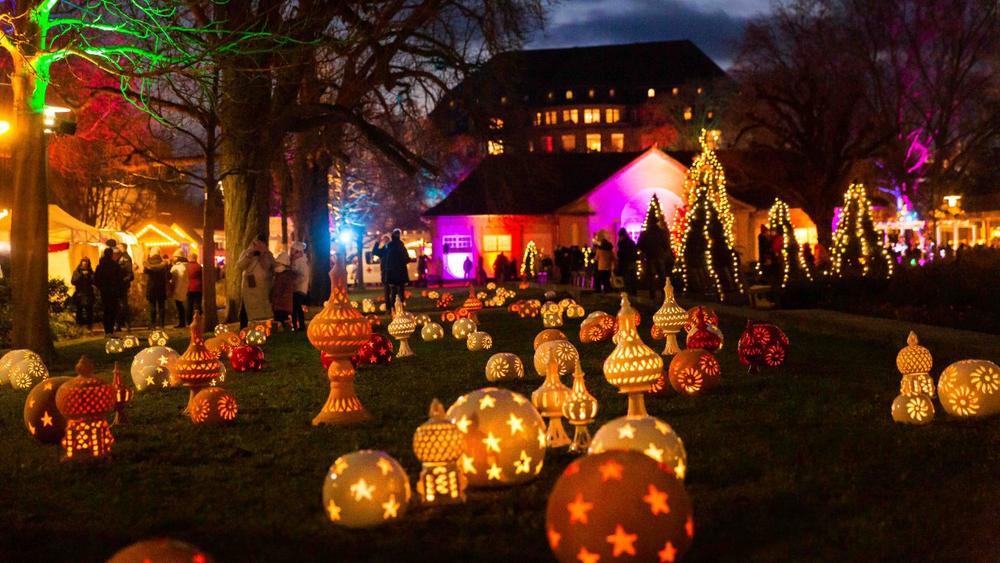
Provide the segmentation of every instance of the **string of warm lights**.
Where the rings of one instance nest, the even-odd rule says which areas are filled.
[[[779,231],[783,242],[781,250],[783,269],[783,275],[781,284],[782,288],[786,287],[790,277],[793,262],[789,259],[789,255],[795,255],[797,259],[798,269],[808,279],[812,282],[812,277],[800,247],[796,241],[790,215],[790,208],[782,199],[776,198],[768,214],[768,223],[769,229]]]
[[[861,268],[861,276],[865,277],[872,273],[876,274],[880,271],[872,272],[873,266],[879,268],[876,262],[884,263],[885,278],[893,274],[893,264],[887,250],[878,243],[878,234],[875,230],[871,206],[864,185],[860,183],[852,183],[846,192],[831,250],[831,267],[828,275],[843,277],[846,269]]]
[[[654,193],[650,199],[641,229],[641,233],[646,232],[649,227],[651,219],[653,223],[662,227],[665,223],[665,219],[657,195]],[[636,254],[636,271],[637,277],[641,278],[644,272],[643,267],[642,253],[641,249],[637,249]]]
[[[524,255],[520,269],[520,273],[525,277],[529,279],[534,279],[537,275],[539,253],[534,241],[529,241],[525,248]]]

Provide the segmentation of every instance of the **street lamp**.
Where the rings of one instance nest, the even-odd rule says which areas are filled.
[[[7,134],[11,129],[11,123],[6,120],[0,120],[0,136]]]

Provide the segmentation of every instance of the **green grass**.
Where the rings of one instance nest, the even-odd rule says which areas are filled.
[[[411,511],[400,522],[374,530],[348,531],[328,522],[321,506],[321,483],[331,462],[339,455],[361,448],[383,449],[400,461],[414,479],[420,467],[411,450],[412,434],[435,396],[447,405],[464,392],[486,385],[482,366],[494,351],[514,351],[530,364],[532,336],[541,328],[540,318],[524,320],[496,309],[481,313],[482,327],[495,337],[493,352],[471,353],[457,340],[412,343],[417,355],[380,368],[362,368],[357,379],[357,392],[375,419],[357,427],[312,427],[309,422],[324,401],[328,386],[316,352],[301,333],[277,333],[266,346],[268,367],[263,373],[231,374],[225,385],[239,398],[239,423],[229,427],[196,427],[179,414],[188,393],[183,389],[142,393],[131,404],[128,424],[113,428],[117,440],[111,462],[79,466],[59,462],[57,448],[36,443],[24,428],[21,415],[26,392],[0,391],[0,476],[0,561],[102,561],[128,543],[150,536],[171,536],[196,544],[222,561],[267,561],[360,560],[521,561],[550,559],[543,529],[547,494],[571,457],[563,451],[549,452],[541,477],[526,486],[492,491],[472,491],[465,506]],[[806,560],[995,559],[1000,553],[1000,426],[997,419],[959,423],[940,414],[931,426],[916,428],[893,424],[888,413],[900,380],[893,364],[897,349],[845,336],[839,338],[788,331],[793,346],[786,366],[749,377],[736,358],[735,343],[744,321],[722,318],[727,344],[719,354],[725,383],[712,394],[697,398],[672,397],[647,399],[649,412],[669,422],[684,440],[689,457],[688,490],[693,498],[697,530],[689,560]],[[579,346],[590,390],[600,401],[599,423],[625,413],[625,400],[603,380],[601,365],[612,344]],[[103,376],[111,371],[98,341],[64,347],[53,374],[68,374],[80,353],[91,354]],[[964,354],[957,348],[934,351],[936,371]],[[526,396],[542,382],[535,377],[509,386]],[[588,298],[583,305],[614,311],[614,301]],[[187,340],[177,331],[171,345],[182,351]],[[647,343],[650,309],[641,307]],[[578,321],[564,327],[576,344]],[[413,300],[414,310],[430,310],[426,300]]]

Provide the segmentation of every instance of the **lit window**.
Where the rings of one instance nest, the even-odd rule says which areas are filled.
[[[444,235],[442,238],[442,245],[449,248],[450,251],[468,249],[472,247],[472,240],[471,236],[465,235]]]
[[[504,127],[504,123],[503,119],[496,117],[491,117],[490,120],[490,126],[489,124],[490,129],[501,129]]]
[[[561,135],[561,142],[563,151],[567,152],[571,152],[575,150],[576,144],[576,136],[571,134],[567,135]]]
[[[692,119],[693,115],[693,109],[689,106],[685,108],[683,113],[683,117],[685,121],[689,121]]]
[[[624,152],[624,133],[612,133],[610,136],[610,152]]]
[[[586,144],[588,152],[601,152],[601,134],[586,134]]]
[[[620,121],[620,109],[607,108],[605,111],[605,123],[616,123]]]
[[[679,88],[677,87],[673,87],[672,90],[672,95],[677,96],[679,93]]]
[[[563,110],[562,115],[562,119],[564,123],[572,122],[573,124],[578,123],[579,115],[578,109],[572,109],[568,110]]]
[[[558,116],[556,111],[545,111],[545,125],[553,125],[557,124],[558,120]]]
[[[588,97],[592,99],[595,95],[595,90],[592,88],[588,90]]]
[[[698,87],[696,90],[696,93],[700,95],[701,94],[703,93],[703,89],[702,87]]]
[[[502,234],[500,235],[483,235],[483,252],[509,252],[511,249],[511,235]]]
[[[498,140],[488,140],[487,145],[488,153],[492,155],[498,155],[504,153],[504,146],[502,141]]]
[[[615,90],[616,89],[613,88],[609,89],[609,97],[613,98],[614,96],[615,98]]]
[[[533,125],[537,126],[541,125],[542,118],[542,114],[540,112],[536,112],[534,117],[533,124]]]
[[[584,123],[588,124],[600,122],[600,116],[601,110],[598,108],[588,108],[584,110]]]
[[[651,98],[655,97],[655,95],[656,93],[654,88],[649,88],[647,91],[647,97]]]
[[[573,98],[573,91],[571,90],[567,90],[565,93],[565,99],[568,100],[572,100]]]
[[[554,152],[554,144],[552,136],[543,136],[543,143],[545,152],[550,153]]]

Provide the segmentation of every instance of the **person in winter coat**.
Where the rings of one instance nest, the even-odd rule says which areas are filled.
[[[275,259],[274,276],[270,295],[271,303],[274,313],[274,320],[284,325],[291,315],[294,303],[293,297],[298,280],[298,275],[291,265],[291,259],[287,252],[281,252]]]
[[[242,253],[237,262],[237,268],[241,273],[241,306],[239,316],[241,329],[247,327],[250,321],[260,321],[273,318],[273,314],[270,304],[270,295],[274,265],[274,255],[267,249],[266,236],[260,235]]]
[[[105,336],[113,335],[122,291],[122,276],[119,264],[114,258],[112,248],[105,248],[94,274],[94,283],[101,295],[103,307],[103,321]]]
[[[388,251],[388,246],[391,241],[390,237],[383,235],[376,242],[373,247],[372,256],[377,257],[381,267],[380,276],[383,292],[383,296],[384,300],[387,305],[387,311],[393,311],[388,305],[390,294],[390,288],[387,282],[387,277],[386,258]]]
[[[614,254],[613,247],[606,237],[605,231],[601,230],[598,234],[598,242],[595,247],[595,251],[597,271],[596,279],[595,290],[602,293],[611,291],[611,272],[614,261]]]
[[[494,274],[498,284],[502,284],[506,281],[509,262],[503,252],[501,252],[496,258],[493,264]]]
[[[187,265],[187,276],[188,280],[187,287],[187,312],[186,324],[190,325],[193,320],[193,315],[195,310],[201,312],[202,308],[201,304],[203,288],[203,270],[196,254],[192,254]]]
[[[668,234],[661,224],[650,224],[640,235],[637,246],[642,253],[646,261],[647,274],[649,282],[649,292],[650,298],[656,301],[658,295],[662,290],[674,264],[674,258]]]
[[[94,284],[94,272],[89,258],[83,256],[72,275],[71,282],[75,289],[73,297],[76,309],[76,321],[78,325],[87,327],[88,332],[92,330],[95,295]]]
[[[390,241],[385,248],[385,259],[383,263],[383,268],[389,288],[389,295],[386,305],[388,311],[394,311],[395,299],[405,302],[405,287],[409,280],[407,266],[410,261],[410,257],[401,238],[401,233],[400,229],[394,229]]]
[[[635,296],[637,291],[638,281],[638,275],[636,263],[638,258],[638,250],[636,245],[628,234],[625,228],[621,228],[618,233],[617,250],[617,274],[622,277],[625,291],[631,296]]]
[[[305,253],[306,245],[302,242],[292,243],[291,266],[297,275],[296,285],[293,294],[293,301],[291,313],[291,320],[292,330],[305,330],[305,308],[308,303],[308,296],[311,280],[311,267]]]
[[[187,301],[188,283],[188,265],[187,260],[179,249],[174,255],[174,263],[170,269],[170,284],[169,282],[170,293],[175,305],[177,313],[177,323],[174,328],[182,328],[186,326],[187,315],[185,309]]]
[[[143,263],[143,272],[146,278],[146,297],[150,311],[150,328],[163,327],[165,323],[165,305],[167,297],[167,288],[170,275],[170,263],[159,255],[154,253]]]
[[[116,323],[119,330],[131,330],[130,317],[129,292],[135,276],[133,262],[131,258],[124,248],[116,245],[113,249],[114,253],[114,257],[120,268],[122,276],[122,292],[119,305]]]

